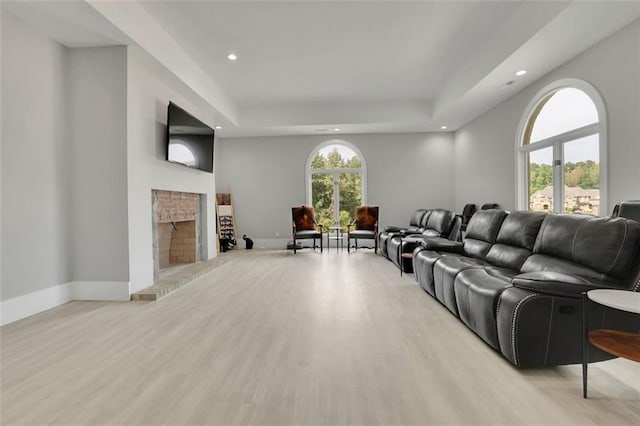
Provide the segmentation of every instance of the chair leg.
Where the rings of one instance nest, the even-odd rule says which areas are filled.
[[[295,236],[294,234],[293,241],[293,251],[295,255],[296,253],[296,247],[297,245]]]
[[[320,250],[322,254],[323,251],[323,238],[321,233],[320,240]]]
[[[374,254],[377,254],[378,244],[377,238],[375,238],[374,245]]]
[[[347,243],[348,253],[350,253],[350,234],[348,233]]]

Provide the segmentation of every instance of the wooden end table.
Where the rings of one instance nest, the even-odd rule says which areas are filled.
[[[599,329],[588,331],[587,311],[589,301],[611,308],[640,315],[640,293],[622,290],[600,289],[583,293],[583,346],[582,350],[583,398],[587,398],[587,376],[589,344],[613,355],[640,362],[640,334],[617,330]]]
[[[413,259],[413,254],[412,252],[406,253],[403,252],[403,246],[405,241],[403,237],[400,244],[398,251],[399,250],[400,275],[402,276],[404,271],[404,259]]]

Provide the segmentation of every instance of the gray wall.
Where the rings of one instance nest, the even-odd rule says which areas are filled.
[[[216,149],[216,187],[218,192],[226,192],[228,186],[232,186],[239,237],[245,232],[264,246],[281,247],[291,237],[291,207],[306,203],[305,180],[305,167],[310,154],[319,144],[332,140],[336,142],[343,140],[355,145],[362,153],[367,164],[368,204],[380,206],[380,222],[382,226],[389,224],[405,224],[414,210],[421,207],[453,208],[453,137],[451,133],[434,133],[430,134],[387,134],[324,136],[296,136],[219,139]],[[277,232],[282,241],[275,241]]]
[[[66,126],[67,108],[65,94],[68,82],[67,77],[66,49],[57,43],[39,36],[30,30],[17,18],[3,10],[1,23],[2,39],[1,49],[2,67],[2,156],[1,173],[2,195],[2,267],[1,300],[7,299],[67,282],[72,279],[71,240],[68,232],[70,208],[70,154]]]
[[[127,51],[125,47],[105,47],[100,48],[79,48],[69,49],[69,78],[72,83],[69,91],[71,158],[67,165],[72,171],[72,197],[71,210],[73,245],[73,281],[129,281],[127,218],[127,166],[126,145],[127,99],[126,95]]]
[[[203,216],[207,219],[203,226],[203,232],[206,236],[202,242],[202,256],[206,259],[216,256],[215,211],[214,207],[215,193],[215,175],[166,161],[166,120],[169,101],[173,101],[211,127],[215,125],[215,111],[194,92],[150,57],[137,49],[129,48],[127,58],[127,168],[129,257],[130,269],[130,290],[134,292],[153,284],[152,196],[153,189],[199,193],[205,196]]]
[[[90,286],[82,288],[90,293],[91,282],[100,282],[105,298],[122,296],[123,285],[134,292],[153,283],[153,255],[151,213],[151,189],[164,189],[205,194],[204,213],[209,221],[203,250],[205,258],[215,257],[214,175],[165,162],[167,104],[172,99],[212,126],[216,124],[212,107],[154,60],[134,49],[118,47],[66,49],[4,10],[2,16],[2,236],[1,301],[74,282]],[[46,298],[61,292],[37,295]],[[64,303],[67,292],[59,300]]]
[[[494,200],[510,210],[516,207],[515,161],[517,128],[528,104],[540,90],[554,81],[566,78],[578,78],[586,81],[595,87],[604,99],[608,117],[608,206],[603,208],[603,212],[610,212],[617,201],[640,198],[640,168],[638,164],[640,151],[640,23],[636,22],[601,42],[462,128],[455,133],[455,205],[458,210],[467,202],[481,203]]]

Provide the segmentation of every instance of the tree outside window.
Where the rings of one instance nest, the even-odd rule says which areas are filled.
[[[316,219],[326,228],[338,224],[343,227],[354,220],[356,209],[363,204],[363,182],[362,175],[363,167],[361,158],[348,146],[340,144],[332,144],[319,149],[311,161],[309,171],[311,178],[311,202],[316,214]]]

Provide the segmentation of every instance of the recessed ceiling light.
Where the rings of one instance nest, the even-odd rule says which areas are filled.
[[[526,74],[528,72],[525,70],[520,70],[515,73],[516,76],[522,76]]]
[[[442,130],[446,130],[448,127],[445,125],[444,125],[439,128]]]
[[[237,56],[233,53],[229,53],[227,56],[227,57],[230,61],[234,61],[237,60]]]
[[[216,128],[214,129],[218,130],[222,129],[222,126],[218,125],[214,127]]]
[[[334,128],[333,131],[335,132],[339,132],[340,130],[340,128]]]

